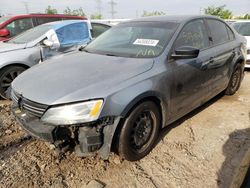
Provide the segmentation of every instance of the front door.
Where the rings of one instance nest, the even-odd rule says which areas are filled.
[[[197,19],[186,24],[180,34],[177,38],[173,46],[173,54],[176,48],[187,46],[191,46],[200,49],[200,52],[197,58],[176,60],[170,59],[168,63],[172,71],[173,77],[174,78],[173,83],[171,90],[171,110],[173,115],[177,116],[181,116],[195,108],[204,103],[204,98],[208,91],[208,86],[210,83],[213,76],[216,76],[207,68],[211,62],[212,50],[213,49],[209,48],[210,44],[205,24],[203,19]]]

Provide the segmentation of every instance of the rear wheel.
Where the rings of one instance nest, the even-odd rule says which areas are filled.
[[[234,69],[233,73],[231,77],[227,88],[226,89],[225,94],[228,95],[232,95],[236,93],[239,88],[241,84],[242,76],[243,72],[241,64],[237,64]]]
[[[120,134],[118,140],[118,152],[121,157],[129,161],[134,161],[139,160],[148,154],[152,149],[159,135],[161,124],[161,117],[160,112],[156,104],[150,101],[148,101],[140,104],[134,109],[126,119],[121,129]]]
[[[23,68],[25,67],[17,66],[10,66],[5,68],[4,67],[1,71],[0,69],[0,96],[5,99],[7,98],[8,89],[9,89],[13,80],[20,74],[27,69]]]

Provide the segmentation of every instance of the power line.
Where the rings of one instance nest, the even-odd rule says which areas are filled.
[[[118,3],[114,2],[114,0],[111,0],[109,3],[111,7],[111,13],[110,11],[112,19],[114,19],[115,16],[114,15],[118,12],[115,11],[115,7],[117,4]]]

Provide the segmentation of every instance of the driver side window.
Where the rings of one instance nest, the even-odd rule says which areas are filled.
[[[184,26],[184,27],[177,39],[175,43],[175,49],[182,46],[189,46],[197,48],[201,50],[202,49],[209,47],[209,41],[205,25],[203,20],[197,20],[193,21]]]
[[[10,34],[10,37],[13,37],[31,28],[33,28],[33,22],[31,18],[25,18],[23,19],[19,19],[12,22],[5,27],[5,28],[9,30]]]

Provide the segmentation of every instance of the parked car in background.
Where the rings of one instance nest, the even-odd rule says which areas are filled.
[[[91,28],[92,39],[93,38],[97,38],[98,36],[106,31],[111,28],[111,25],[107,24],[94,21],[91,21],[92,30]]]
[[[238,21],[234,23],[231,26],[240,34],[244,36],[247,40],[247,58],[245,66],[246,68],[250,68],[250,21]]]
[[[15,36],[27,30],[37,26],[43,24],[50,22],[66,20],[75,20],[79,19],[82,20],[86,20],[87,18],[86,17],[57,14],[28,14],[26,15],[22,15],[10,16],[0,17],[0,41],[6,40]]]
[[[98,152],[103,159],[107,159],[112,145],[114,150],[123,158],[130,161],[140,160],[150,152],[159,138],[159,133],[161,129],[188,113],[223,91],[228,95],[232,95],[239,89],[243,76],[243,72],[246,55],[246,39],[233,30],[223,20],[210,16],[167,16],[163,17],[151,17],[125,22],[113,27],[94,40],[79,53],[71,53],[59,59],[52,59],[47,63],[37,65],[21,74],[12,84],[13,113],[24,129],[30,134],[36,137],[50,142],[60,149],[73,148],[81,156],[89,156]]]
[[[13,80],[21,73],[25,70],[34,65],[49,58],[77,50],[81,45],[86,44],[91,41],[91,26],[88,20],[69,20],[65,21],[53,22],[41,25],[27,31],[8,41],[4,42],[0,42],[0,96],[6,98],[6,92],[10,85]]]

